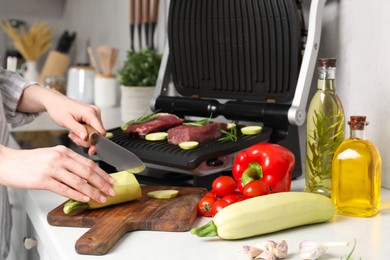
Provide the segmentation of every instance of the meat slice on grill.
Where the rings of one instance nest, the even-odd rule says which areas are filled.
[[[183,119],[180,118],[173,114],[165,113],[159,113],[154,120],[148,121],[148,122],[132,124],[130,125],[126,128],[125,133],[129,134],[130,135],[135,135],[144,136],[150,133],[161,131],[165,131],[173,127],[175,127],[183,123]]]
[[[182,142],[191,141],[196,141],[200,143],[206,142],[206,141],[219,138],[222,134],[220,130],[227,130],[227,123],[211,123],[201,126],[197,126],[183,125],[177,126],[168,130],[168,142],[176,145]]]

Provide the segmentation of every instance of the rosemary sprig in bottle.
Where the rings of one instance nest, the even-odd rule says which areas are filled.
[[[315,142],[310,141],[308,148],[313,156],[306,156],[306,162],[312,174],[309,176],[306,183],[308,191],[314,191],[321,187],[323,180],[330,178],[332,170],[332,158],[335,151],[340,144],[344,139],[342,128],[343,126],[343,122],[340,115],[336,115],[328,117],[321,112],[314,111],[315,115],[314,121],[315,125],[315,129],[312,133],[308,133],[311,140],[318,140]]]

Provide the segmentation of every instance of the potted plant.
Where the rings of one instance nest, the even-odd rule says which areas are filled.
[[[137,52],[130,49],[127,53],[127,58],[124,62],[123,66],[117,70],[119,77],[119,82],[121,86],[121,120],[124,122],[134,119],[151,112],[150,109],[150,101],[153,96],[162,56],[155,50],[146,48]]]

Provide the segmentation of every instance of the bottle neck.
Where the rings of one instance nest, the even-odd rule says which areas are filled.
[[[364,140],[367,140],[366,134],[366,130],[365,129],[361,130],[355,130],[351,129],[350,132],[350,137],[352,138],[356,138]]]
[[[318,80],[317,89],[324,91],[336,92],[335,91],[335,84],[336,68],[334,67],[319,67],[318,70]]]

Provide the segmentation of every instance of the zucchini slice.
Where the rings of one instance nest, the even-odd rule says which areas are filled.
[[[148,134],[145,137],[146,140],[151,141],[162,141],[166,139],[168,135],[168,133],[166,132],[156,132]]]
[[[194,149],[194,148],[198,147],[199,143],[200,142],[194,141],[188,141],[186,142],[182,142],[178,144],[181,149],[186,150]]]
[[[112,132],[106,132],[105,138],[106,137],[107,139],[111,139],[115,136],[114,135]]]
[[[247,127],[242,127],[241,130],[242,134],[247,135],[253,135],[258,134],[262,131],[262,127],[260,126],[245,126]]]
[[[178,190],[155,190],[157,191],[152,191],[147,193],[147,196],[152,198],[161,199],[168,199],[173,198],[177,196],[179,192]]]

